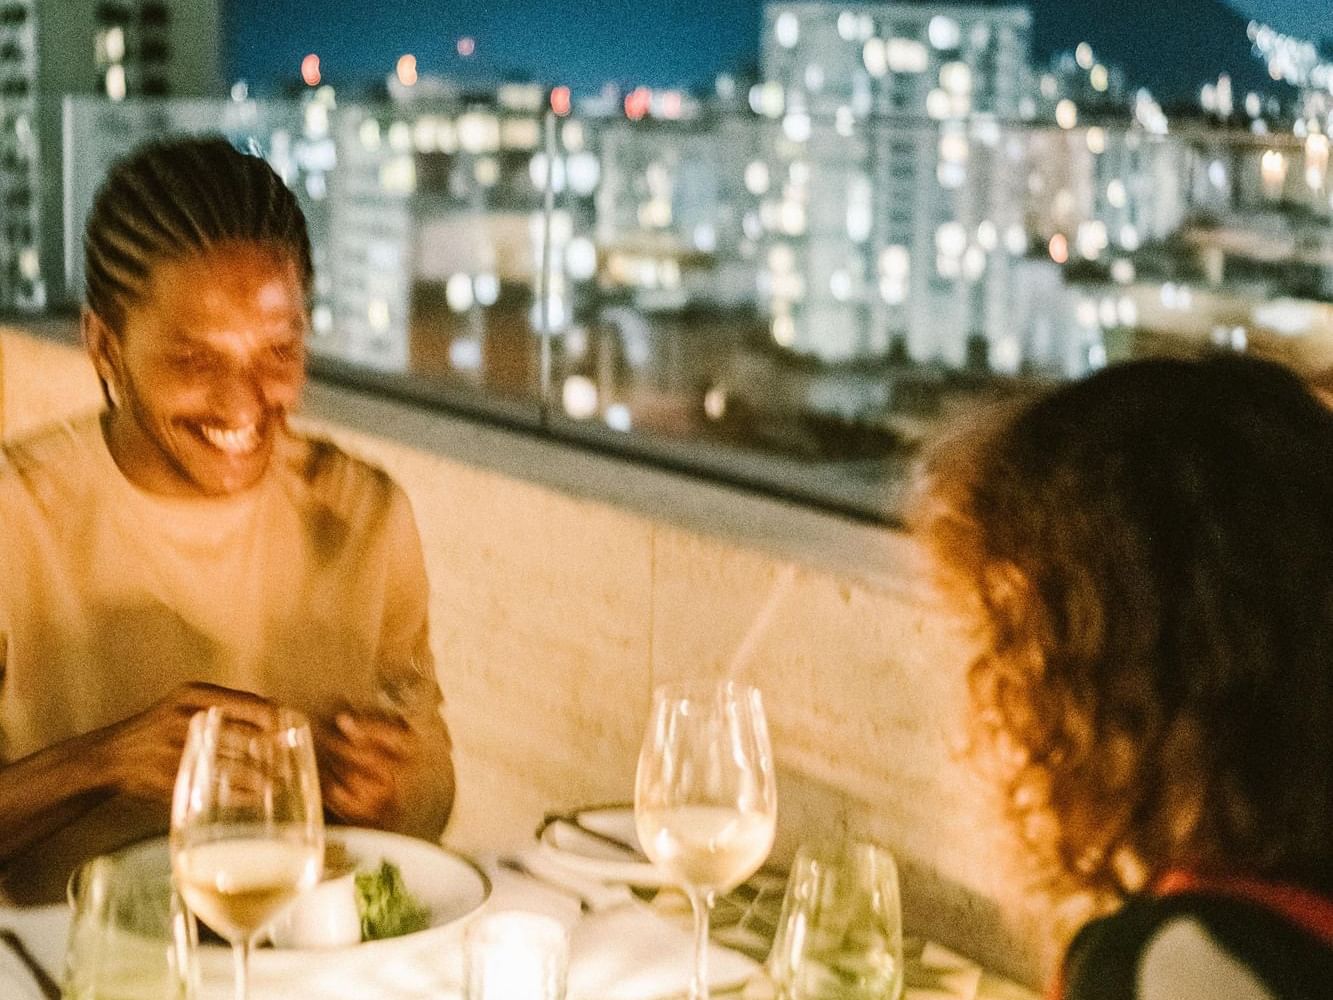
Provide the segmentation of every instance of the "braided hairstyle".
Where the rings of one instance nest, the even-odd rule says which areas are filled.
[[[147,143],[113,166],[96,195],[85,229],[85,303],[116,334],[123,330],[126,306],[142,299],[154,267],[160,262],[203,252],[225,243],[256,243],[290,253],[299,270],[304,290],[309,293],[313,278],[311,251],[305,218],[292,192],[264,159],[238,151],[221,135],[170,138]]]

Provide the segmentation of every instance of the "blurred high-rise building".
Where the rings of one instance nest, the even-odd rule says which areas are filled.
[[[1023,287],[1018,263],[1028,250],[1023,214],[1026,149],[1021,122],[1035,113],[1029,63],[1031,13],[1021,5],[775,3],[766,8],[761,83],[751,94],[752,109],[780,124],[769,152],[769,182],[761,192],[774,222],[765,239],[767,302],[774,342],[797,354],[836,364],[896,356],[957,367],[972,362],[1007,371],[1032,358],[1018,325]]]
[[[219,0],[0,0],[0,306],[36,310],[79,294],[64,287],[65,234],[62,219],[62,141],[78,139],[63,133],[61,105],[67,95],[101,94],[114,103],[131,96],[212,96],[220,93]]]

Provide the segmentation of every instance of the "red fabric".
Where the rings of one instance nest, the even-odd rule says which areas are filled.
[[[1183,870],[1167,872],[1159,881],[1152,892],[1159,897],[1191,892],[1249,902],[1278,914],[1333,949],[1333,899],[1295,885],[1242,877],[1207,877]]]
[[[1162,897],[1186,893],[1196,893],[1248,902],[1280,915],[1291,923],[1333,948],[1333,899],[1298,886],[1242,877],[1208,877],[1184,870],[1173,870],[1162,876],[1150,891],[1153,896]],[[1063,975],[1058,971],[1046,989],[1045,1000],[1062,1000],[1064,993]]]

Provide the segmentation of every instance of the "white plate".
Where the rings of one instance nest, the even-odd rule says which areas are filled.
[[[647,887],[661,887],[669,884],[669,879],[645,857],[639,846],[632,807],[626,805],[585,808],[568,814],[548,817],[538,831],[539,848],[543,856],[573,874],[598,880]]]
[[[258,948],[253,955],[256,964],[282,956],[327,956],[331,953],[370,950],[416,940],[422,936],[444,931],[480,907],[490,893],[490,881],[474,864],[462,857],[427,841],[378,830],[348,827],[329,827],[326,832],[326,840],[340,842],[359,869],[366,870],[388,860],[400,869],[406,889],[431,912],[430,927],[414,934],[342,947],[316,950]],[[124,849],[117,855],[130,865],[142,865],[146,872],[170,872],[170,854],[167,838],[156,838]]]

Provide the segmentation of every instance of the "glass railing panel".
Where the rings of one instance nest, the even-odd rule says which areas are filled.
[[[1167,133],[1122,119],[1065,126],[1005,121],[981,114],[941,119],[785,113],[773,116],[705,113],[686,121],[562,118],[557,127],[600,153],[595,212],[562,211],[566,189],[556,190],[550,427],[557,432],[865,516],[894,518],[905,464],[944,416],[989,397],[1080,375],[1115,361],[1153,353],[1256,349],[1311,367],[1333,330],[1327,139],[1191,126]]]
[[[46,224],[6,213],[0,266],[10,309],[75,304],[82,281],[79,233],[96,185],[112,160],[152,135],[210,129],[267,156],[298,194],[309,218],[316,266],[311,360],[316,372],[361,386],[452,408],[865,517],[893,520],[905,467],[942,419],[991,397],[1078,376],[1110,363],[1147,354],[1241,349],[1277,356],[1311,373],[1333,367],[1333,246],[1326,135],[1290,126],[1265,130],[1165,122],[1159,109],[1041,124],[941,109],[938,117],[813,112],[765,105],[761,88],[755,112],[710,104],[590,111],[455,100],[337,104],[324,92],[281,103],[71,100],[64,109],[59,238],[43,243]],[[13,110],[1,108],[6,192],[49,183],[51,164],[25,153],[50,116]]]

